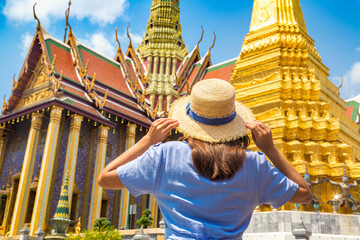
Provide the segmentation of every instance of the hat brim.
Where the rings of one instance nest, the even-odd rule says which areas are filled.
[[[235,108],[236,114],[235,118],[231,121],[225,124],[216,126],[204,124],[196,121],[191,118],[187,113],[186,107],[190,100],[190,96],[185,96],[173,102],[169,113],[169,118],[178,120],[180,125],[176,128],[180,132],[186,137],[194,138],[206,142],[213,143],[228,142],[232,141],[249,134],[250,132],[245,125],[245,122],[256,120],[251,110],[240,102],[235,102]]]

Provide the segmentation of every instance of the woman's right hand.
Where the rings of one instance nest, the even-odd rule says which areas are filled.
[[[268,127],[263,123],[257,120],[255,120],[250,122],[246,122],[246,127],[250,129],[252,136],[253,140],[256,145],[263,153],[267,154],[267,152],[272,151],[276,148],[274,144],[271,131],[269,127]]]
[[[179,124],[178,120],[171,119],[165,118],[161,118],[156,120],[152,123],[152,124],[148,132],[145,137],[148,141],[150,145],[153,145],[159,142],[162,142],[169,134],[171,130],[176,128]]]

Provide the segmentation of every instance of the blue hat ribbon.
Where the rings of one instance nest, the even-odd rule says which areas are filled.
[[[189,117],[196,121],[207,125],[211,125],[215,126],[222,125],[228,123],[234,119],[236,115],[236,111],[235,110],[229,115],[224,117],[214,118],[210,118],[198,115],[193,111],[192,111],[190,107],[190,103],[188,103],[186,107],[187,113]]]

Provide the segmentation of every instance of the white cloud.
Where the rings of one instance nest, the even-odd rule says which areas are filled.
[[[357,50],[355,51],[360,51],[360,47],[359,47],[355,49]]]
[[[64,19],[65,17],[65,11],[68,6],[68,0],[6,0],[6,2],[2,13],[10,20],[21,23],[26,22],[33,21],[33,13],[32,8],[34,3],[38,2],[36,6],[36,13],[42,24],[46,26],[50,23],[51,20]],[[115,19],[123,15],[128,5],[127,0],[77,0],[72,2],[70,13],[70,18],[73,17],[80,19],[88,18],[93,23],[103,25],[111,23],[114,23]]]
[[[33,35],[28,34],[30,33],[26,33],[21,35],[21,45],[19,45],[19,46],[21,50],[21,57],[25,58],[29,50],[31,43],[33,39]]]
[[[80,41],[94,50],[99,53],[111,59],[113,59],[116,53],[116,49],[115,47],[102,32],[97,32],[90,36],[88,40],[83,40],[81,39]]]
[[[350,79],[351,83],[358,84],[360,83],[360,60],[359,62],[355,62],[352,66],[349,72],[346,74],[349,79]]]
[[[360,93],[360,60],[359,62],[355,62],[351,67],[349,71],[344,75],[340,77],[341,76],[335,76],[333,79],[337,86],[339,86],[343,78],[344,82],[343,86],[340,91],[342,93],[341,96],[344,96],[345,99],[348,99]]]

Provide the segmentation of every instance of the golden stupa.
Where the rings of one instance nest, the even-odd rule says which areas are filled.
[[[313,40],[308,34],[306,27],[299,0],[284,0],[280,1],[268,0],[255,0],[253,10],[249,33],[245,37],[239,57],[232,72],[231,81],[236,90],[236,99],[252,108],[258,120],[263,121],[271,127],[276,145],[299,172],[305,174],[305,162],[308,166],[308,170],[313,179],[326,177],[340,182],[343,175],[343,164],[345,164],[351,182],[360,177],[360,136],[358,132],[359,126],[345,115],[346,103],[339,95],[339,90],[333,83],[328,80],[329,70],[322,62]],[[334,187],[327,183],[317,185],[312,189],[315,195],[320,196],[320,201],[324,203],[333,198],[339,191],[339,187]],[[330,205],[322,205],[322,211],[333,211]],[[353,196],[358,199],[359,194],[354,191]],[[347,207],[338,211],[348,212]],[[285,206],[288,210],[291,206]]]

